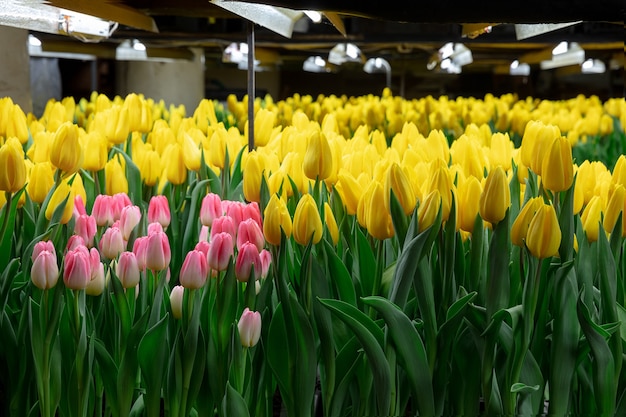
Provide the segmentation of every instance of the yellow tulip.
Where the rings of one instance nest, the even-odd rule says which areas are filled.
[[[56,167],[67,174],[74,174],[81,166],[83,158],[83,153],[79,138],[79,130],[78,126],[69,122],[62,123],[55,133],[50,152],[50,162]]]
[[[9,113],[9,117],[7,121],[6,132],[6,137],[17,137],[21,144],[24,144],[28,141],[29,137],[28,125],[25,113],[23,111],[19,105],[16,104],[10,107]]]
[[[475,177],[472,176],[464,181],[460,182],[457,188],[457,195],[458,225],[461,230],[472,233],[479,210],[479,197],[482,191],[482,187],[480,181]]]
[[[542,182],[545,188],[554,192],[564,191],[570,188],[573,182],[573,171],[572,150],[569,142],[565,137],[561,136],[553,140],[546,150],[547,152],[543,158],[542,165]]]
[[[81,136],[83,140],[82,144],[82,148],[85,149],[84,158],[82,168],[88,171],[98,171],[103,170],[108,158],[107,142],[101,132],[97,131],[94,131]]]
[[[336,246],[339,240],[339,232],[337,223],[334,215],[328,202],[324,202],[324,213],[326,229],[327,229],[333,243]]]
[[[622,236],[626,235],[625,219],[623,217],[624,210],[626,202],[626,189],[620,184],[615,187],[607,205],[604,215],[603,227],[608,234],[612,233],[620,214],[622,214]]]
[[[41,162],[33,165],[30,173],[27,187],[27,191],[31,200],[37,203],[43,203],[47,195],[54,185],[54,170],[49,162]]]
[[[114,195],[120,193],[128,193],[128,181],[126,177],[125,170],[122,166],[119,159],[122,157],[116,156],[107,162],[104,168],[106,184],[105,189],[107,195]]]
[[[113,144],[121,144],[125,142],[128,137],[130,130],[129,109],[119,105],[114,105],[113,107],[106,111],[106,118],[105,135],[108,141]]]
[[[159,155],[155,150],[150,149],[145,151],[144,155],[140,157],[137,165],[140,171],[140,175],[145,185],[150,186],[154,186],[158,181],[162,171],[161,168],[161,159]]]
[[[210,139],[208,153],[205,148],[205,153],[208,157],[209,163],[221,169],[224,169],[227,138],[228,134],[226,130],[222,124],[219,124]],[[234,157],[233,155],[229,155],[229,159]]]
[[[443,160],[438,159],[433,162],[428,180],[427,181],[428,185],[426,193],[437,189],[439,191],[439,195],[441,199],[442,219],[444,222],[448,220],[451,208],[453,184],[449,174],[449,169]]]
[[[391,189],[402,207],[405,214],[408,215],[412,213],[416,204],[416,197],[410,182],[402,167],[394,162],[387,170],[384,191],[384,200],[387,212],[390,212],[390,194]]]
[[[612,176],[612,182],[615,184],[620,184],[626,187],[626,156],[621,154],[614,166]]]
[[[270,140],[275,123],[276,115],[274,112],[267,109],[259,109],[256,113],[254,121],[254,142],[255,147],[259,147],[266,146]]]
[[[357,181],[348,171],[343,170],[338,173],[338,180],[337,189],[346,208],[347,213],[350,215],[355,215],[363,192],[361,185]]]
[[[260,203],[261,196],[260,195],[262,179],[264,175],[262,165],[264,165],[262,161],[262,156],[257,152],[253,150],[253,151],[249,153],[243,171],[243,191],[245,199],[249,202],[255,202]]]
[[[507,171],[512,167],[512,152],[514,148],[513,142],[510,139],[508,133],[494,133],[491,139],[490,153],[491,157],[491,166],[496,166],[500,165]]]
[[[67,181],[68,180],[62,180],[54,191],[50,199],[46,208],[45,215],[48,220],[51,220],[53,214],[60,205],[67,199],[65,203],[60,221],[61,224],[67,224],[72,217],[74,206],[74,196],[71,188]]]
[[[40,131],[40,132],[33,134],[33,143],[27,151],[27,155],[32,162],[37,163],[50,161],[50,153],[54,139],[55,134],[51,132],[44,131]]]
[[[423,231],[429,227],[432,226],[436,218],[441,207],[442,198],[439,192],[436,188],[428,194],[421,203],[418,208],[418,228],[419,232]]]
[[[495,224],[503,220],[510,205],[510,191],[507,176],[503,168],[499,166],[489,173],[479,200],[479,211],[482,219],[490,223]]]
[[[134,93],[130,93],[126,97],[124,101],[123,107],[127,109],[128,113],[128,122],[129,131],[134,132],[141,132],[146,133],[150,130],[152,117],[150,108],[146,105],[145,101],[138,95]]]
[[[544,203],[542,197],[536,197],[527,201],[525,205],[524,205],[513,223],[511,230],[511,240],[513,244],[520,247],[524,247],[524,241],[526,240],[528,231],[529,225],[536,212]]]
[[[582,225],[589,242],[593,242],[597,241],[599,232],[599,227],[601,220],[601,215],[604,210],[602,200],[600,196],[593,196],[585,208],[581,217]]]
[[[360,215],[365,219],[365,226],[370,234],[375,238],[383,240],[394,236],[394,230],[390,215],[388,211],[380,209],[380,204],[385,198],[383,185],[374,179],[365,191],[358,206],[364,206],[358,210],[364,212]]]
[[[307,245],[311,240],[315,244],[321,240],[323,233],[323,227],[320,215],[315,201],[310,194],[305,194],[300,198],[294,214],[293,223],[293,235],[296,242],[302,245]]]
[[[24,153],[19,143],[16,139],[16,143],[7,141],[4,145],[0,146],[0,176],[0,190],[5,192],[14,193],[20,190],[24,185],[26,181],[26,166],[24,160]]]
[[[561,232],[554,207],[550,205],[543,204],[536,212],[529,224],[527,233],[526,244],[531,254],[537,258],[542,259],[557,255],[561,240]]]
[[[273,245],[280,245],[281,241],[281,234],[284,233],[288,239],[292,233],[292,221],[284,199],[279,198],[277,194],[272,194],[268,203],[264,211],[263,231],[267,242]]]
[[[189,170],[198,172],[200,170],[202,157],[201,152],[199,146],[187,132],[183,132],[180,141],[183,159],[185,167]]]
[[[176,144],[168,146],[163,156],[162,161],[165,165],[165,175],[167,180],[174,185],[179,185],[185,182],[187,178],[187,170],[184,162],[183,151],[181,145],[177,143]]]
[[[333,159],[331,149],[326,138],[325,134],[313,129],[308,136],[308,144],[306,152],[304,156],[303,166],[304,174],[309,178],[314,180],[316,179],[323,180],[331,176]]]

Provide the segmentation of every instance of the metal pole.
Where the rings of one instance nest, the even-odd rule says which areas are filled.
[[[255,77],[254,64],[255,60],[254,29],[254,24],[251,20],[247,22],[248,29],[247,33],[248,55],[247,78],[248,109],[248,149],[250,153],[254,148],[254,113],[255,91]]]

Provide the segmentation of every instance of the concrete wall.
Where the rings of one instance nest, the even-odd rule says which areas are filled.
[[[32,111],[32,105],[30,81],[28,42],[28,31],[24,29],[19,29],[11,27],[0,26],[0,97],[9,97],[26,112]]]

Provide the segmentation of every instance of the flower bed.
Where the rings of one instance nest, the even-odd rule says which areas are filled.
[[[622,218],[626,204],[626,101],[580,97],[558,102],[502,97],[404,100],[386,91],[379,97],[293,97],[276,103],[269,97],[255,102],[254,150],[248,151],[246,102],[231,97],[224,104],[204,99],[189,117],[183,107],[168,107],[134,94],[112,99],[94,93],[90,100],[49,102],[41,119],[25,113],[8,98],[0,99],[0,183],[2,211],[0,221],[0,402],[6,415],[79,416],[275,415],[277,398],[290,416],[337,415],[418,415],[539,414],[547,401],[550,414],[626,414],[626,378],[621,371],[626,334],[624,237],[626,225]]]

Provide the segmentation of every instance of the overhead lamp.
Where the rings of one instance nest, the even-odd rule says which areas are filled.
[[[166,63],[174,62],[182,60],[193,60],[195,56],[192,51],[186,48],[172,48],[146,47],[146,45],[137,39],[125,40],[116,47],[115,52],[115,59],[119,61],[146,61]]]
[[[552,49],[552,58],[549,60],[544,60],[539,63],[542,70],[551,69],[555,68],[582,64],[585,60],[585,52],[577,42],[569,42],[563,41]]]
[[[530,75],[530,68],[529,64],[525,63],[520,63],[519,60],[515,60],[510,64],[509,73],[510,75],[517,76],[526,76]]]
[[[247,43],[237,43],[233,42],[226,47],[223,52],[222,57],[222,62],[227,63],[234,63],[238,64],[241,62],[246,62],[248,53],[248,47]]]
[[[305,10],[304,13],[309,19],[315,23],[320,23],[322,20],[322,15],[319,11],[315,11]]]
[[[60,51],[44,51],[42,43],[38,38],[31,34],[28,37],[28,49],[30,57],[55,58],[71,59],[75,60],[86,61],[91,61],[96,59],[96,55],[83,53]],[[90,49],[93,50],[93,46],[90,46]]]
[[[363,68],[365,72],[370,74],[381,73],[386,73],[386,85],[389,89],[391,86],[391,67],[389,63],[386,59],[379,57],[371,58],[367,60]]]
[[[359,47],[352,43],[339,43],[333,47],[329,53],[328,60],[331,64],[340,65],[349,62],[363,62],[363,56],[361,51]]]
[[[456,43],[448,42],[441,47],[431,58],[427,64],[427,69],[432,70],[438,70],[439,72],[456,74],[461,73],[461,67],[469,64],[473,62],[473,56],[471,50],[461,43]]]
[[[109,38],[119,25],[115,22],[109,22],[93,16],[77,12],[64,9],[60,9],[58,28],[59,32],[78,39],[85,42],[97,42]]]
[[[600,60],[596,59],[590,59],[585,60],[581,65],[581,72],[584,74],[598,74],[606,72],[606,66],[604,62]]]
[[[296,22],[303,16],[303,12],[280,7],[241,1],[223,0],[210,0],[211,3],[270,30],[288,38],[291,38]]]
[[[332,72],[326,61],[320,56],[310,56],[304,61],[303,66],[303,70],[308,72],[319,73],[325,73]]]

